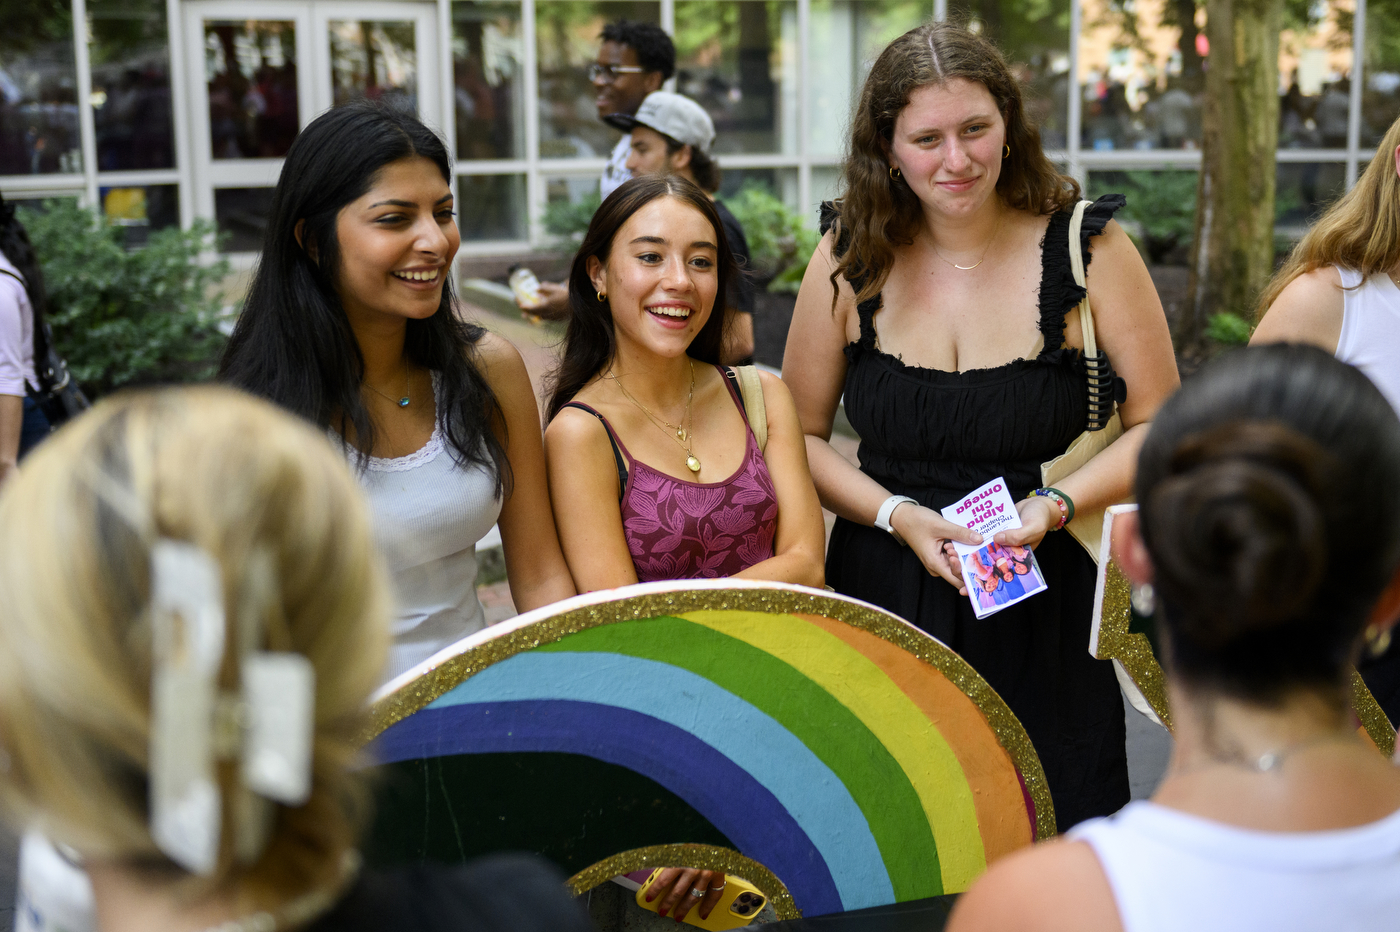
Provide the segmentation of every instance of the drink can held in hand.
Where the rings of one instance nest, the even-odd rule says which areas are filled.
[[[517,265],[510,272],[508,282],[517,300],[523,306],[528,307],[540,304],[541,298],[539,290],[540,284],[534,273],[526,267]]]

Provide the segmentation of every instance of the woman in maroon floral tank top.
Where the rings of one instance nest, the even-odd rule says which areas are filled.
[[[737,272],[712,202],[694,184],[675,176],[648,176],[626,182],[599,208],[573,264],[569,285],[572,311],[563,359],[555,375],[546,438],[551,496],[559,521],[566,561],[581,592],[652,580],[738,576],[822,586],[824,529],[794,405],[781,380],[761,374],[767,417],[767,444],[761,451],[749,424],[734,372],[717,365],[726,321],[714,302]]]

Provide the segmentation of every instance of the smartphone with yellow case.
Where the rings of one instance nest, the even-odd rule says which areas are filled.
[[[729,874],[723,893],[708,918],[702,919],[699,914],[698,904],[687,913],[682,922],[702,929],[721,932],[750,924],[766,904],[766,895],[745,880]],[[647,893],[659,875],[665,868],[656,868],[636,892],[636,901],[639,906],[655,913],[664,896],[659,894],[654,901],[647,902]]]

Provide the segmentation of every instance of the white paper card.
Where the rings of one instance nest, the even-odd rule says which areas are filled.
[[[243,782],[248,788],[265,797],[290,805],[303,805],[310,796],[314,713],[315,672],[311,662],[301,653],[255,652],[245,655],[242,673],[243,699],[247,716],[242,759]]]
[[[945,519],[978,532],[984,538],[981,545],[970,545],[954,541],[954,547],[961,564],[963,577],[976,618],[981,619],[1046,590],[1048,586],[1030,548],[997,544],[992,538],[996,533],[1021,527],[1019,515],[1004,479],[1000,477],[971,492],[941,512]]]

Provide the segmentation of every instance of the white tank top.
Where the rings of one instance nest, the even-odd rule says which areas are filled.
[[[494,476],[481,465],[464,469],[457,464],[439,424],[424,448],[400,458],[370,458],[367,469],[357,476],[370,501],[376,541],[388,564],[395,590],[396,611],[387,680],[422,662],[438,651],[485,626],[485,615],[476,593],[477,562],[475,556],[475,543],[487,534],[499,518],[502,502],[496,498]],[[438,374],[433,372],[434,394],[439,403]],[[357,453],[346,451],[353,463]]]
[[[1086,841],[1094,850],[1112,889],[1125,932],[1323,932],[1392,932],[1400,927],[1400,810],[1374,823],[1343,830],[1298,833],[1264,832],[1233,827],[1144,801],[1131,803],[1114,816],[1083,822],[1069,833],[1069,839]]]
[[[1337,358],[1358,368],[1374,382],[1396,411],[1400,414],[1400,289],[1388,275],[1379,272],[1363,281],[1359,272],[1337,266],[1343,287],[1343,321],[1336,352]]]

